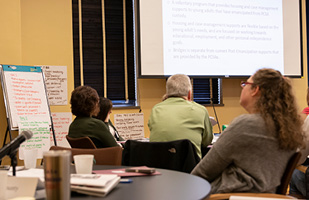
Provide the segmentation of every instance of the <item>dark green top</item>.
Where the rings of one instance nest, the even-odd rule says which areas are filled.
[[[76,117],[72,123],[70,125],[68,135],[69,137],[76,138],[87,136],[91,138],[95,138],[101,141],[101,145],[103,146],[98,146],[98,144],[96,144],[97,148],[102,148],[109,147],[118,146],[114,138],[111,134],[107,125],[102,121],[101,120],[90,117]]]

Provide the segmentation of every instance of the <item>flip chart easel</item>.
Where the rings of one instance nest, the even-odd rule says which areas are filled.
[[[54,140],[54,144],[57,146],[54,128],[51,114],[48,101],[44,79],[44,74],[41,68],[42,67],[34,66],[3,65],[0,65],[0,73],[4,99],[6,109],[7,121],[7,128],[3,144],[4,147],[8,132],[11,140],[12,140],[11,130],[18,130],[18,126],[19,118],[23,116],[32,115],[40,115],[45,116],[49,120],[49,124],[51,128],[53,134]]]

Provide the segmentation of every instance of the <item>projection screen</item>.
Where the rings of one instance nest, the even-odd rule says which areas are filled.
[[[257,69],[265,67],[277,69],[287,76],[294,77],[302,76],[301,6],[299,0],[135,0],[136,25],[136,51],[138,52],[136,61],[139,67],[139,77],[164,77],[178,73],[186,74],[191,76],[214,77],[244,77],[252,75]]]

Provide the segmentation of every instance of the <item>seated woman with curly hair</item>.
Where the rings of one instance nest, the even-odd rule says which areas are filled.
[[[98,94],[96,90],[88,86],[79,86],[72,91],[71,98],[71,111],[76,117],[70,125],[68,135],[69,137],[76,138],[87,136],[91,138],[94,142],[98,148],[102,148],[109,147],[118,146],[114,138],[109,131],[109,127],[102,121],[98,119],[93,118],[92,116],[96,116],[100,111],[99,106],[99,98]]]
[[[278,186],[280,185],[282,176],[290,158],[298,149],[304,147],[304,137],[302,127],[303,123],[299,114],[292,88],[289,78],[283,77],[280,72],[272,69],[260,69],[246,81],[241,83],[242,90],[240,98],[240,104],[248,113],[235,118],[218,139],[211,149],[195,168],[191,173],[205,179],[211,183],[211,193],[251,192],[258,193],[275,193]]]

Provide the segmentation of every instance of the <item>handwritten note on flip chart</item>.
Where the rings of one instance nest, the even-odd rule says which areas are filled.
[[[129,113],[127,114],[115,114],[114,116],[114,120],[115,126],[118,132],[123,138],[127,140],[130,139],[140,139],[144,138],[144,117],[143,113]]]
[[[54,126],[55,133],[57,144],[57,146],[67,147],[71,147],[66,139],[66,135],[68,134],[69,125],[71,124],[72,120],[72,114],[69,112],[58,112],[56,113],[52,113],[52,117]],[[54,145],[53,135],[51,133],[51,145]]]
[[[40,67],[22,66],[16,66],[2,65],[3,72],[2,76],[4,83],[4,87],[6,103],[6,108],[9,115],[11,129],[14,130],[18,129],[19,116],[39,115],[43,115],[50,116],[49,107],[46,94],[42,71]],[[49,125],[52,125],[50,120],[48,117]]]
[[[41,66],[42,69],[44,73],[45,78],[45,83],[48,97],[49,105],[67,105],[68,101],[67,90],[67,67],[65,66]]]
[[[43,152],[48,151],[50,147],[50,138],[51,130],[50,132],[49,122],[46,120],[44,120],[44,116],[22,116],[24,117],[20,117],[19,126],[19,134],[23,131],[28,131],[28,130],[32,131],[33,135],[31,138],[22,143],[19,149],[19,159],[23,160],[24,158],[24,153],[23,153],[25,149],[38,149],[37,159],[38,158],[43,158]]]

